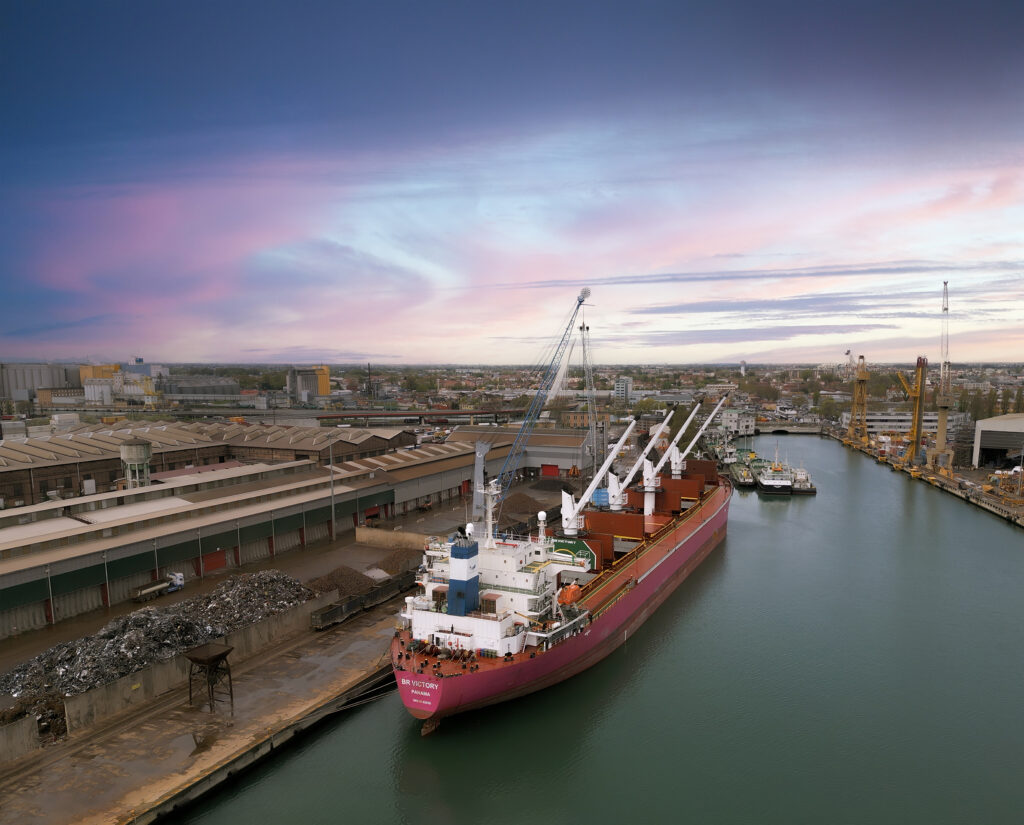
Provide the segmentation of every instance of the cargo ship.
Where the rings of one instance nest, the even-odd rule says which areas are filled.
[[[549,532],[544,512],[538,513],[538,533],[526,536],[495,535],[493,516],[500,490],[495,479],[485,489],[484,524],[468,524],[446,540],[429,540],[419,574],[417,595],[406,598],[390,651],[399,693],[411,716],[423,721],[423,734],[433,731],[442,718],[522,696],[563,681],[602,660],[630,637],[725,538],[732,486],[713,461],[686,460],[674,442],[656,467],[643,455],[623,482],[608,471],[607,496],[592,496],[618,448],[578,502],[563,492],[560,535]],[[667,458],[673,459],[671,477],[657,475]],[[642,460],[644,478],[633,488],[629,484]]]

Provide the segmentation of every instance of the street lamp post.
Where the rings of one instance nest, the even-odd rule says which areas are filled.
[[[335,506],[334,489],[333,451],[333,440],[329,446],[329,470],[331,475],[330,480],[331,521],[331,541],[335,540],[336,536]]]
[[[102,551],[102,557],[104,566],[105,582],[105,606],[109,607],[110,603],[109,583],[109,579],[107,561],[107,551]]]
[[[47,580],[50,611],[50,623],[55,625],[55,608],[53,600],[52,586],[50,572],[50,564],[45,565],[45,569]]]

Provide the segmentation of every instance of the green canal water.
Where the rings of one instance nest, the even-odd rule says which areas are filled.
[[[535,822],[855,823],[1019,823],[1024,821],[1024,532],[959,500],[817,437],[780,438],[780,453],[807,467],[820,491],[815,498],[769,499],[741,490],[733,498],[727,541],[620,650],[581,676],[530,697],[445,721],[437,734],[424,738],[394,695],[332,721],[180,818],[191,823],[521,823]],[[776,439],[761,438],[754,447],[773,453]]]

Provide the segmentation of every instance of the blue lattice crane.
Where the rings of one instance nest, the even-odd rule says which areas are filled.
[[[539,387],[528,409],[526,416],[496,480],[499,491],[498,504],[506,497],[521,462],[525,447],[543,408],[557,376],[574,328],[575,320],[583,304],[592,292],[585,286],[578,295],[575,306],[552,358],[541,378]]]

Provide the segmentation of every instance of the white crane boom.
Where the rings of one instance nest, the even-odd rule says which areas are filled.
[[[627,488],[642,465],[644,460],[670,421],[675,411],[671,410],[655,432],[651,437],[647,445],[640,455],[630,471],[621,483],[621,488]]]
[[[660,470],[671,453],[673,448],[687,429],[700,408],[701,404],[697,403],[692,410],[689,416],[672,440],[668,448],[658,463],[654,468],[653,473],[655,476]]]
[[[575,522],[579,513],[591,497],[603,478],[610,468],[617,454],[619,449],[629,436],[637,423],[637,419],[632,419],[629,425],[614,447],[609,453],[600,469],[595,475],[590,484],[577,503],[569,492],[562,491],[562,518],[563,530],[570,534],[570,530],[575,531]]]
[[[721,399],[696,434],[682,455],[682,458],[685,458],[693,448],[700,437],[709,425],[725,401],[728,397],[728,391]]]

